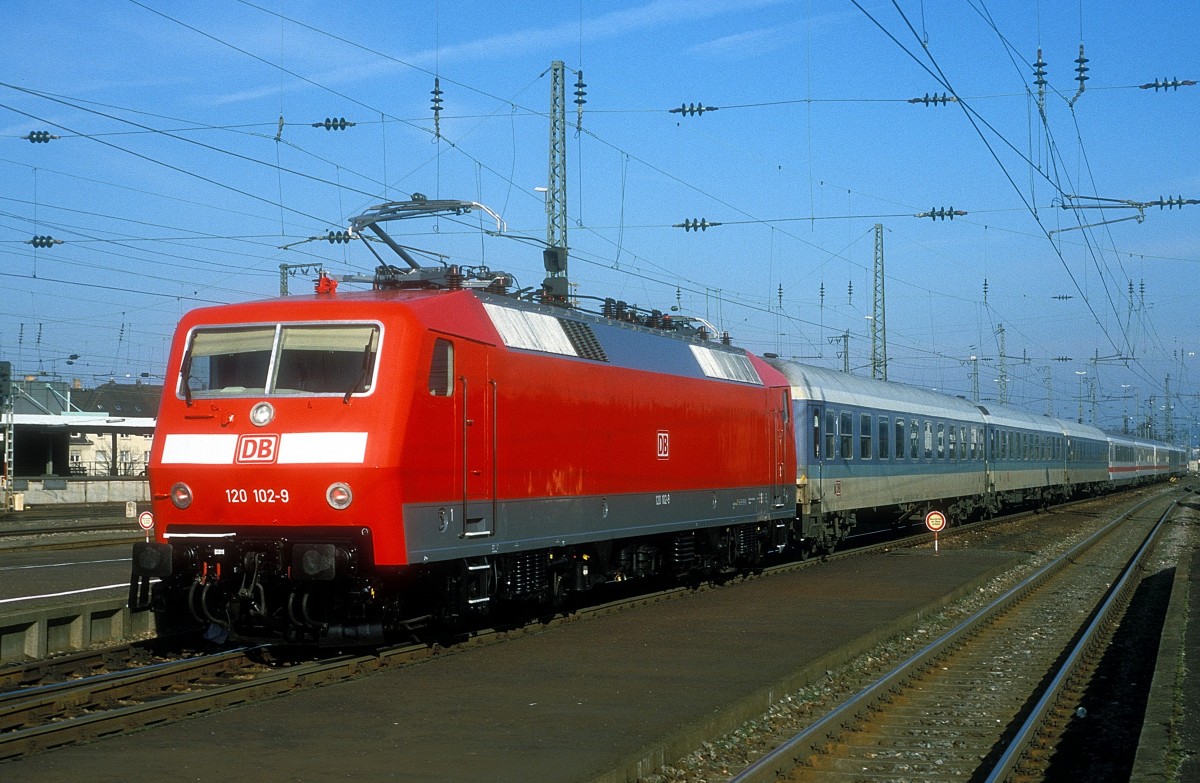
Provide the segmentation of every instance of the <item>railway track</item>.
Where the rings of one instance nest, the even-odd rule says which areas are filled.
[[[500,642],[517,635],[540,632],[553,625],[631,609],[694,593],[695,587],[674,587],[657,592],[624,596],[567,615],[515,629],[477,631],[446,645],[408,644],[315,660],[290,658],[287,649],[260,647],[234,649],[211,654],[183,652],[153,642],[58,657],[0,668],[0,760],[15,758],[78,742],[176,720],[248,702],[344,680],[476,646]],[[881,549],[918,545],[930,536],[919,535],[902,541],[894,540],[834,554],[829,558],[852,557]],[[765,575],[818,565],[818,561],[794,561],[763,569]],[[999,520],[944,532],[943,540],[998,524]]]
[[[412,644],[397,646],[368,655],[340,655],[319,660],[298,661],[274,657],[272,647],[244,647],[187,657],[145,663],[143,654],[105,652],[108,660],[127,659],[131,666],[72,677],[64,681],[29,685],[0,693],[0,761],[69,744],[128,731],[359,676],[387,666],[401,665],[438,654],[438,649]],[[83,668],[92,668],[90,655],[79,661]],[[15,674],[8,678],[29,680],[28,674]]]
[[[1175,504],[1152,497],[1077,544],[879,677],[872,677],[836,707],[729,779],[738,783],[823,780],[948,780],[998,781],[1036,778],[1048,762],[1059,737],[1077,709],[1078,693],[1136,583],[1138,571]]]
[[[234,706],[243,703],[348,679],[476,646],[497,643],[525,633],[537,633],[555,625],[627,610],[687,595],[710,586],[675,587],[645,593],[621,595],[596,605],[519,628],[483,629],[440,645],[406,644],[313,660],[303,657],[308,654],[283,647],[256,646],[204,653],[155,640],[49,658],[0,668],[0,761]],[[819,561],[792,561],[764,569],[760,576],[816,565]],[[904,544],[893,541],[834,554],[829,557],[846,557]],[[743,574],[734,580],[758,575]]]
[[[543,632],[547,627],[666,600],[692,592],[692,588],[676,587],[655,593],[623,597],[569,615],[516,628],[478,630],[443,644],[404,643],[362,652],[329,655],[313,660],[309,649],[267,645],[234,648],[210,653],[182,652],[156,641],[85,652],[0,668],[0,761],[176,720],[313,687],[318,687],[480,646],[499,643],[520,635]]]

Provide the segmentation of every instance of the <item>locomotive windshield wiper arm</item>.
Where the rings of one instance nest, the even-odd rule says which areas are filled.
[[[371,339],[369,338],[363,352],[362,366],[360,372],[351,386],[345,394],[343,400],[344,404],[349,404],[352,394],[364,384],[371,369],[372,348]]]
[[[189,351],[182,364],[181,370],[183,389],[186,405],[190,408],[193,404],[192,393],[190,387],[189,379],[192,362],[192,355]]]

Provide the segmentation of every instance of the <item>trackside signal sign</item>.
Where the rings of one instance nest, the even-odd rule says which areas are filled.
[[[925,520],[925,524],[928,530],[932,532],[937,533],[946,527],[946,517],[942,512],[934,510],[927,513]]]

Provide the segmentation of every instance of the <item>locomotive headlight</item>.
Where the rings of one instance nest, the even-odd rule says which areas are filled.
[[[273,405],[268,402],[264,401],[258,403],[253,406],[250,412],[250,421],[256,426],[262,427],[269,423],[273,420],[275,413]]]
[[[327,501],[332,508],[339,510],[343,510],[351,504],[353,497],[350,487],[345,482],[335,482],[329,486],[326,492]]]
[[[187,484],[180,482],[172,486],[170,492],[170,499],[175,506],[180,509],[186,509],[191,505],[193,498],[192,490]]]

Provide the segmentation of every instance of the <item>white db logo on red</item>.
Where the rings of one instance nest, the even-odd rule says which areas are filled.
[[[279,436],[274,434],[268,435],[245,435],[239,436],[235,458],[235,463],[274,463],[277,459],[279,440]]]
[[[665,460],[669,459],[669,431],[663,430],[657,431],[657,459],[661,460]]]

